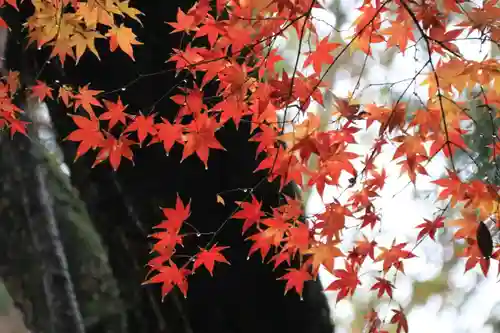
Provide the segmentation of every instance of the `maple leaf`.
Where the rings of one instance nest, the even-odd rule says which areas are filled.
[[[70,88],[64,86],[60,86],[58,92],[58,98],[60,98],[63,102],[66,107],[69,108],[71,105],[72,104],[71,99],[74,99],[74,97],[73,93]]]
[[[364,228],[366,226],[370,226],[372,230],[374,229],[378,221],[379,223],[380,219],[380,216],[371,211],[367,211],[361,218],[363,219],[363,221],[360,227],[360,228]],[[368,206],[368,208],[372,206]]]
[[[325,290],[339,290],[336,300],[337,302],[346,297],[350,295],[353,295],[358,285],[361,285],[361,282],[358,278],[358,270],[352,265],[346,262],[346,268],[342,270],[334,270],[333,275],[339,279],[332,282]]]
[[[19,76],[20,73],[18,71],[14,71],[10,70],[9,71],[7,78],[7,86],[8,84],[10,94],[13,95],[18,89],[20,85]]]
[[[387,294],[391,299],[392,297],[392,292],[394,288],[394,285],[389,281],[385,279],[376,277],[377,282],[372,286],[370,290],[378,290],[377,298],[381,298],[384,293],[388,293]]]
[[[226,259],[220,252],[225,249],[230,248],[227,246],[218,246],[214,245],[209,250],[203,249],[197,254],[193,266],[193,271],[194,271],[203,264],[213,277],[213,270],[215,262],[219,262],[223,263],[230,264]]]
[[[278,132],[277,131],[274,127],[268,126],[261,126],[260,129],[261,131],[258,132],[249,139],[249,141],[254,142],[259,142],[259,144],[256,150],[256,157],[263,151],[267,148],[272,147],[274,144],[278,136]]]
[[[459,239],[465,239],[469,238],[474,239],[476,236],[477,230],[479,223],[477,214],[475,210],[465,208],[460,211],[462,218],[460,219],[451,220],[447,221],[447,226],[458,227],[460,228],[454,233],[454,238]]]
[[[189,218],[190,214],[190,201],[185,207],[184,205],[178,193],[177,192],[176,199],[176,203],[175,208],[162,208],[162,211],[166,219],[153,228],[159,228],[166,229],[173,233],[177,234],[180,230],[183,222]]]
[[[408,43],[408,40],[415,41],[414,37],[413,32],[414,27],[407,21],[400,22],[398,21],[392,21],[391,26],[381,31],[382,35],[383,34],[391,35],[387,41],[387,47],[398,46],[401,51],[403,55],[405,51]]]
[[[224,100],[213,107],[212,110],[219,109],[223,111],[221,113],[220,124],[224,124],[230,119],[232,119],[236,126],[236,129],[238,129],[242,117],[248,114],[248,108],[247,104],[241,101],[234,96],[230,96],[230,97]]]
[[[328,36],[324,38],[316,45],[316,50],[308,52],[308,56],[304,62],[303,66],[306,67],[312,64],[314,69],[316,73],[321,73],[322,65],[327,64],[333,64],[334,58],[330,53],[343,44],[341,44],[332,42],[332,43],[329,42],[329,38]]]
[[[250,240],[254,241],[249,251],[249,257],[258,250],[260,250],[261,256],[263,261],[269,252],[271,247],[274,243],[274,234],[267,232],[269,229],[259,232],[251,236],[246,238],[246,240]]]
[[[95,98],[96,95],[101,93],[104,91],[96,90],[92,90],[88,89],[89,85],[87,85],[79,88],[78,94],[74,95],[75,102],[74,109],[77,110],[79,106],[82,106],[87,113],[92,117],[95,117],[95,115],[91,105],[102,107],[101,103]]]
[[[374,261],[377,262],[383,260],[383,269],[386,273],[391,267],[395,267],[398,270],[404,273],[404,268],[402,260],[412,258],[417,256],[410,251],[404,250],[403,249],[408,243],[403,243],[395,244],[395,240],[390,248],[379,247],[382,252]]]
[[[312,271],[315,273],[318,272],[320,266],[322,265],[326,268],[328,272],[333,273],[334,263],[334,258],[344,256],[342,252],[336,245],[340,241],[335,241],[327,243],[319,243],[313,246],[308,250],[304,253],[312,255],[308,260],[308,263],[310,263],[312,267]]]
[[[72,35],[70,43],[68,44],[72,47],[75,47],[76,63],[78,64],[79,60],[83,55],[88,48],[100,61],[100,57],[96,48],[95,43],[95,38],[103,38],[105,37],[95,31],[85,31]]]
[[[291,227],[287,231],[288,235],[285,239],[286,243],[282,249],[291,252],[293,256],[297,251],[300,253],[305,253],[309,249],[310,245],[311,232],[307,224],[298,222],[297,221],[296,226]]]
[[[46,97],[52,99],[53,99],[52,91],[53,89],[49,87],[43,82],[39,80],[36,80],[37,84],[37,85],[31,87],[31,95],[37,97],[40,102],[43,102]]]
[[[215,137],[215,132],[219,126],[215,119],[209,117],[207,113],[202,113],[196,117],[194,121],[190,123],[187,127],[186,142],[184,146],[181,162],[194,153],[196,153],[200,159],[204,164],[206,169],[208,169],[208,164],[209,148],[225,150]]]
[[[195,22],[195,17],[191,15],[187,15],[179,8],[178,7],[177,18],[177,22],[169,22],[167,23],[175,29],[170,33],[174,33],[183,31],[187,33],[188,33],[196,27]]]
[[[130,0],[125,0],[127,1],[116,1],[115,4],[119,11],[119,12],[124,14],[138,22],[142,25],[141,21],[138,17],[138,15],[144,15],[144,14],[135,8],[129,6]]]
[[[291,268],[292,269],[287,269],[288,273],[278,279],[283,280],[287,281],[285,288],[285,295],[290,289],[294,288],[302,298],[303,289],[305,281],[313,280],[311,274],[302,267],[300,270]]]
[[[174,252],[175,245],[183,245],[182,236],[174,233],[168,230],[165,231],[157,232],[147,236],[158,240],[153,246],[153,250],[161,253],[162,259],[168,260]]]
[[[148,134],[153,136],[157,134],[157,131],[154,123],[154,119],[155,115],[144,116],[143,114],[139,114],[132,119],[134,119],[130,125],[125,129],[125,133],[130,132],[136,132],[139,140],[139,145],[142,145],[143,141],[144,141]]]
[[[397,324],[396,333],[400,333],[403,331],[408,333],[409,331],[407,319],[404,313],[402,308],[398,309],[400,310],[391,309],[394,313],[393,317],[391,318],[390,323],[395,324]]]
[[[136,36],[131,29],[121,24],[120,27],[113,27],[107,32],[106,36],[110,37],[110,49],[113,53],[118,47],[128,55],[131,59],[135,61],[133,53],[132,45],[142,45],[143,43],[136,40]]]
[[[317,215],[318,220],[315,224],[315,229],[321,229],[321,235],[328,237],[328,239],[340,240],[340,235],[341,231],[345,228],[345,221],[346,217],[353,217],[352,213],[347,207],[334,202],[327,205],[325,212]]]
[[[444,227],[444,217],[439,217],[432,221],[425,219],[425,223],[420,224],[415,227],[418,228],[422,228],[417,237],[417,241],[418,241],[422,238],[427,235],[429,235],[431,239],[435,241],[435,234],[437,230]]]
[[[59,37],[54,41],[52,51],[50,55],[51,58],[57,56],[59,57],[61,64],[62,67],[64,67],[66,56],[69,56],[74,59],[75,58],[73,48],[72,42],[69,38],[65,38]]]
[[[162,117],[162,123],[158,123],[154,124],[156,131],[156,135],[152,139],[149,144],[150,145],[157,142],[162,142],[165,150],[168,155],[175,142],[183,144],[182,134],[183,126],[179,124],[174,123],[174,124],[171,123],[166,119]]]
[[[144,284],[161,283],[162,285],[161,291],[162,295],[162,299],[172,290],[174,286],[178,287],[185,297],[187,296],[187,291],[188,285],[186,276],[192,273],[188,269],[182,268],[179,269],[173,261],[169,260],[169,266],[164,266],[156,269],[158,270],[158,274],[152,277],[148,280],[142,283]]]
[[[444,189],[439,192],[438,200],[442,200],[446,199],[451,196],[450,203],[451,207],[455,207],[458,201],[462,201],[465,196],[466,190],[467,189],[466,184],[462,183],[462,182],[456,173],[450,170],[447,170],[448,174],[448,178],[444,178],[437,180],[431,182],[444,188]]]
[[[375,248],[377,245],[377,241],[369,241],[363,234],[363,240],[359,241],[356,241],[356,244],[352,250],[348,254],[347,259],[352,265],[356,265],[359,267],[364,261],[366,257],[370,257],[373,260],[375,260],[374,253]]]
[[[8,121],[8,125],[10,130],[10,134],[11,140],[15,134],[19,132],[20,133],[27,136],[26,127],[30,122],[24,121],[22,121],[18,119],[13,118],[9,118]]]
[[[262,206],[262,203],[258,201],[252,193],[252,202],[243,202],[237,201],[234,203],[238,204],[241,209],[232,216],[233,219],[244,219],[245,221],[242,228],[242,234],[244,234],[251,226],[260,221],[261,217],[265,215],[261,210]]]
[[[116,103],[111,101],[103,100],[104,105],[107,111],[99,116],[99,120],[109,120],[108,131],[109,131],[119,122],[126,125],[127,121],[128,114],[123,112],[127,107],[127,105],[124,106],[121,100],[120,95]]]
[[[108,133],[107,137],[101,145],[101,149],[97,155],[95,163],[94,162],[93,167],[109,158],[109,160],[111,165],[116,172],[121,162],[122,156],[133,162],[133,153],[130,146],[137,143],[128,139],[126,135],[120,135],[117,139],[112,135]]]
[[[105,140],[103,135],[99,128],[99,122],[97,118],[87,118],[82,116],[74,115],[70,115],[75,123],[79,128],[68,135],[64,140],[68,140],[77,142],[81,142],[76,152],[75,161],[81,156],[86,153],[90,149],[92,149],[103,146]]]

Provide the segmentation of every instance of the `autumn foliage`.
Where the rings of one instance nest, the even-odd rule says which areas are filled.
[[[264,212],[260,199],[250,191],[245,201],[237,202],[240,209],[227,218],[241,222],[242,234],[252,245],[248,256],[257,256],[277,267],[299,258],[300,268],[290,268],[281,279],[285,281],[284,290],[302,293],[304,282],[317,278],[321,265],[337,279],[326,288],[337,292],[337,300],[352,296],[360,284],[360,274],[367,261],[380,262],[382,270],[373,272],[372,292],[378,297],[392,297],[395,281],[386,274],[390,271],[404,273],[404,263],[414,257],[414,249],[423,238],[435,239],[443,228],[456,227],[455,239],[465,241],[465,249],[456,255],[466,257],[466,270],[479,266],[486,275],[492,262],[498,263],[500,253],[493,244],[486,224],[489,220],[500,223],[498,207],[498,188],[487,179],[467,181],[461,178],[452,160],[459,150],[471,154],[463,137],[471,131],[464,124],[471,120],[463,95],[481,100],[481,110],[494,120],[500,116],[500,64],[497,59],[467,60],[455,44],[459,37],[479,31],[482,41],[500,42],[500,7],[496,0],[486,0],[481,6],[461,0],[365,0],[357,9],[357,18],[353,23],[353,35],[343,44],[317,35],[313,12],[323,4],[315,0],[200,0],[186,13],[179,8],[176,21],[168,23],[175,33],[189,34],[191,42],[175,51],[167,61],[174,64],[177,72],[189,73],[187,84],[169,96],[178,106],[177,117],[172,122],[153,113],[143,114],[128,108],[120,98],[108,100],[97,87],[86,86],[48,85],[40,80],[29,92],[40,100],[57,99],[67,107],[76,129],[65,139],[79,144],[75,160],[92,150],[96,152],[95,164],[106,162],[115,170],[123,163],[133,163],[135,151],[155,144],[162,145],[167,155],[175,144],[183,147],[182,159],[199,158],[201,169],[210,167],[210,152],[224,149],[214,134],[228,122],[250,122],[260,164],[256,170],[267,170],[267,181],[277,181],[282,188],[293,181],[304,194],[314,187],[324,199],[325,211],[305,219],[302,200],[288,197],[283,205]],[[95,39],[108,39],[110,51],[125,52],[134,62],[134,49],[142,44],[123,18],[140,21],[141,13],[126,0],[24,0],[32,2],[35,12],[26,23],[31,42],[35,47],[52,49],[51,56],[61,62],[78,61],[86,51],[100,57],[94,45]],[[428,97],[415,112],[409,112],[407,103],[401,99],[391,105],[357,104],[350,98],[336,98],[335,105],[325,105],[324,92],[331,88],[323,79],[342,53],[358,51],[370,57],[373,45],[382,43],[403,53],[421,42],[428,53],[427,65],[418,75],[428,89]],[[425,219],[415,229],[417,244],[394,241],[389,248],[379,246],[376,240],[361,235],[349,252],[339,249],[347,225],[363,231],[377,227],[382,220],[373,203],[384,186],[387,172],[376,160],[387,145],[397,145],[393,159],[410,182],[429,181],[439,186],[438,199],[461,211],[461,218],[449,219],[442,210],[433,219]],[[177,196],[175,207],[163,208],[165,219],[159,222],[151,236],[155,241],[147,283],[161,283],[163,296],[176,287],[188,296],[189,277],[201,270],[217,275],[217,266],[230,264],[224,256],[226,246],[217,243],[217,232],[208,244],[198,244],[201,250],[188,259],[176,257],[175,252],[189,235],[182,226],[190,217],[190,199]],[[26,135],[26,122],[20,120],[21,111],[11,100],[19,88],[17,72],[10,72],[0,83],[0,127]],[[301,41],[313,44],[312,50],[299,48],[293,71],[278,70],[277,65],[285,60],[273,46],[274,39],[294,32]],[[390,318],[381,318],[374,312],[366,316],[370,332],[384,332],[387,325],[394,325],[398,332],[409,331],[403,309],[395,307]],[[425,168],[437,154],[443,154],[452,162],[442,179],[430,179]],[[366,155],[355,152],[358,134],[373,126],[378,128],[378,137]],[[491,163],[497,162],[500,149],[499,130],[493,126],[489,148]],[[323,196],[326,186],[337,186],[346,193],[347,201]],[[330,126],[322,126],[320,116],[309,108],[314,103],[331,113]],[[207,96],[206,86],[216,84],[216,96]],[[16,7],[16,0],[7,0],[0,5]],[[222,205],[226,204],[222,193],[214,199]],[[280,111],[285,113],[285,123],[277,116]],[[354,161],[362,160],[361,169]],[[290,122],[290,113],[297,114]]]

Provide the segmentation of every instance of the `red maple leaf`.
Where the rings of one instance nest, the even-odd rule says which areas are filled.
[[[78,94],[74,95],[75,102],[74,109],[77,110],[79,106],[82,106],[87,113],[91,116],[94,116],[94,111],[93,113],[92,105],[102,107],[101,103],[94,96],[104,91],[92,90],[88,89],[89,85],[87,85],[79,88]]]
[[[293,287],[302,298],[302,294],[305,281],[309,281],[312,280],[312,276],[303,266],[300,270],[291,268],[292,269],[287,269],[288,273],[278,279],[287,281],[285,288],[285,295]]]
[[[39,101],[43,102],[45,98],[48,98],[53,99],[52,91],[53,89],[49,87],[43,82],[39,80],[36,80],[37,84],[37,85],[33,86],[30,88],[32,93],[30,94],[33,96],[38,97]]]
[[[407,319],[404,313],[402,308],[398,309],[400,310],[395,310],[393,309],[394,314],[390,321],[390,323],[395,324],[397,324],[396,333],[400,333],[401,331],[408,332],[408,324]]]
[[[103,100],[105,108],[106,108],[106,112],[105,112],[99,116],[99,119],[104,120],[109,120],[108,131],[110,131],[117,123],[121,123],[126,125],[128,114],[124,112],[128,105],[123,105],[120,95],[116,103],[108,100]]]
[[[186,14],[179,8],[178,7],[177,17],[177,21],[175,22],[167,22],[168,24],[174,28],[174,29],[171,33],[179,32],[183,31],[187,33],[189,33],[195,27],[194,22],[195,24],[195,17],[191,15],[187,14]]]
[[[252,202],[243,202],[235,201],[240,206],[241,210],[235,213],[232,218],[237,219],[245,219],[242,229],[242,234],[244,234],[251,226],[260,221],[260,220],[265,214],[261,211],[262,203],[258,201],[252,193]]]
[[[208,164],[209,148],[225,150],[215,137],[215,132],[220,126],[214,118],[209,117],[207,113],[202,113],[197,116],[187,127],[186,141],[183,152],[181,162],[191,155],[196,152],[201,161],[205,164],[205,168],[208,169]]]
[[[10,134],[11,140],[15,134],[15,133],[19,133],[18,132],[22,134],[27,135],[26,128],[27,124],[29,124],[29,122],[19,120],[19,119],[9,117],[7,121],[10,130]]]
[[[139,145],[141,145],[146,138],[148,134],[153,136],[156,135],[157,131],[155,127],[154,120],[155,115],[145,116],[141,114],[136,116],[132,122],[125,131],[125,133],[130,132],[136,132],[139,140]]]
[[[418,241],[422,238],[427,235],[429,235],[432,240],[435,240],[435,234],[438,229],[444,227],[444,217],[439,217],[432,221],[425,219],[425,223],[420,224],[415,227],[418,228],[422,228],[417,237],[417,241]]]
[[[190,271],[182,267],[179,269],[173,261],[169,260],[169,266],[155,267],[158,272],[159,273],[143,283],[143,284],[162,283],[162,289],[161,293],[163,298],[172,290],[174,286],[177,286],[182,293],[187,297],[187,291],[188,285],[186,276],[192,273]]]
[[[109,159],[111,165],[116,172],[121,162],[122,156],[133,162],[133,153],[130,146],[137,143],[128,139],[126,135],[121,135],[120,137],[116,138],[112,135],[108,133],[106,138],[103,143],[101,149],[97,155],[93,167],[98,164],[108,159]]]
[[[337,302],[346,297],[350,295],[353,295],[358,285],[361,285],[361,282],[358,278],[358,270],[352,265],[346,262],[346,269],[340,270],[334,270],[332,274],[338,278],[338,279],[332,282],[325,290],[339,290],[336,300]]]
[[[196,256],[193,266],[193,271],[194,271],[203,264],[213,277],[213,270],[215,262],[219,262],[229,264],[226,258],[219,252],[230,247],[226,246],[214,246],[209,249],[211,250],[202,249]]]
[[[275,240],[274,234],[266,231],[270,229],[265,230],[257,233],[251,236],[246,238],[246,240],[250,240],[254,241],[249,251],[249,257],[258,250],[260,250],[261,256],[263,261],[269,252],[273,244],[274,246],[274,238]]]
[[[391,299],[392,297],[392,292],[394,288],[394,285],[389,281],[385,279],[376,277],[377,282],[372,286],[371,290],[375,290],[378,289],[378,292],[377,297],[380,298],[385,292]]]
[[[330,53],[340,46],[342,44],[332,42],[332,43],[329,42],[329,38],[328,36],[324,38],[316,45],[316,50],[308,52],[308,56],[304,62],[304,67],[306,67],[310,64],[312,64],[314,69],[316,73],[321,73],[321,69],[323,64],[333,64],[334,58]]]
[[[179,195],[177,193],[176,199],[176,203],[175,208],[162,208],[162,211],[166,219],[153,228],[159,228],[166,229],[173,233],[177,234],[181,228],[182,224],[190,215],[190,201],[185,207]]]
[[[167,154],[168,154],[175,143],[176,142],[183,144],[184,143],[182,137],[183,126],[179,124],[174,123],[174,124],[171,123],[166,119],[162,117],[162,123],[156,123],[155,126],[156,130],[156,134],[151,140],[149,144],[150,145],[158,142],[162,142],[165,150]]]
[[[90,149],[101,147],[104,143],[104,136],[99,128],[99,123],[98,119],[94,117],[88,118],[82,116],[74,115],[70,115],[75,123],[79,128],[68,135],[64,140],[68,140],[77,142],[81,142],[79,146],[76,153],[75,160],[84,154]]]
[[[182,239],[182,235],[179,235],[168,230],[167,231],[157,232],[148,236],[157,240],[153,247],[153,250],[158,252],[165,256],[170,249],[169,257],[173,254],[173,250],[176,245],[183,245]]]

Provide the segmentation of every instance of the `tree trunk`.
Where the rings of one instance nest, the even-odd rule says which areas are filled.
[[[37,333],[67,332],[84,333],[86,327],[102,325],[107,327],[107,332],[123,332],[122,326],[124,321],[120,310],[122,306],[118,296],[118,291],[108,263],[107,255],[99,236],[90,222],[84,207],[77,197],[68,180],[37,140],[33,130],[30,134],[32,140],[18,135],[12,140],[6,135],[0,136],[0,196],[1,200],[0,217],[2,221],[0,225],[0,259],[1,275],[11,296],[24,315],[28,328]]]

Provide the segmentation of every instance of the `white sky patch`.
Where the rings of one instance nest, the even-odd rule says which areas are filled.
[[[411,331],[432,333],[493,332],[492,326],[486,323],[491,314],[500,318],[500,284],[496,280],[496,267],[491,269],[486,280],[477,267],[464,275],[465,262],[460,258],[448,275],[448,291],[430,296],[425,303],[413,306],[407,314]],[[400,176],[400,169],[392,159],[396,146],[390,148],[388,144],[377,161],[378,165],[383,166],[389,176],[376,206],[381,212],[381,227],[372,231],[365,227],[362,233],[369,237],[375,236],[380,245],[389,246],[394,238],[399,242],[415,243],[418,231],[415,227],[426,219],[433,220],[440,204],[435,202],[436,186],[429,181],[443,177],[445,173],[446,162],[442,154],[438,154],[426,168],[429,176],[418,175],[416,187],[410,184],[407,176]],[[357,52],[349,56],[350,63],[364,69],[363,77],[350,68],[336,70],[333,76],[332,90],[336,95],[344,97],[353,90],[359,80],[359,87],[355,95],[362,102],[374,102],[380,104],[395,102],[381,92],[384,83],[400,82],[392,86],[393,91],[399,94],[407,90],[401,101],[406,102],[411,95],[416,94],[424,101],[428,99],[428,87],[421,84],[431,70],[429,66],[422,70],[428,56],[423,43],[415,47],[411,41],[405,54],[395,49],[390,62],[385,64],[382,56],[387,50],[383,42],[373,48],[373,58]],[[413,294],[413,281],[427,281],[437,278],[441,273],[444,263],[455,255],[452,244],[444,245],[425,238],[413,252],[419,257],[404,261],[406,275],[399,274],[395,282],[394,299],[404,306],[410,303]],[[337,292],[326,292],[338,332],[350,332],[350,325],[360,310],[359,306],[372,301],[369,290],[374,281],[370,270],[380,269],[380,265],[372,264],[363,267],[362,272],[368,272],[360,278],[362,283],[352,300],[343,300],[336,304]],[[459,37],[465,39],[456,43],[466,59],[480,61],[490,53],[490,45],[480,42],[477,34],[463,35]],[[325,10],[314,10],[315,24],[320,38],[336,35],[332,29],[336,22],[335,15]],[[353,9],[360,6],[360,1],[343,0],[339,3],[346,17],[346,23],[340,28],[343,39],[353,34],[352,23],[359,13]],[[367,131],[361,131],[357,136],[359,145],[350,150],[364,155],[375,140],[378,130],[374,125]],[[295,36],[282,44],[281,49],[289,65],[293,66],[296,62],[298,41]],[[317,192],[313,191],[306,206],[307,215],[325,211]],[[341,250],[348,251],[359,236],[359,230],[352,228],[344,232]],[[327,198],[337,197],[340,192],[338,188],[326,186],[324,198],[326,203],[332,201]],[[336,279],[322,268],[319,276],[325,288]],[[348,183],[349,175],[343,175],[340,181],[342,190]],[[383,314],[388,304],[384,297],[378,304]],[[415,190],[429,192],[429,197],[415,195]],[[341,268],[342,260],[335,258],[336,268]],[[305,74],[312,74],[312,67],[305,69]],[[438,56],[433,56],[432,63],[437,64]],[[308,51],[308,47],[304,42],[302,51]],[[414,37],[418,41],[418,31]],[[422,74],[413,79],[418,72]],[[318,108],[313,102],[311,107]]]

